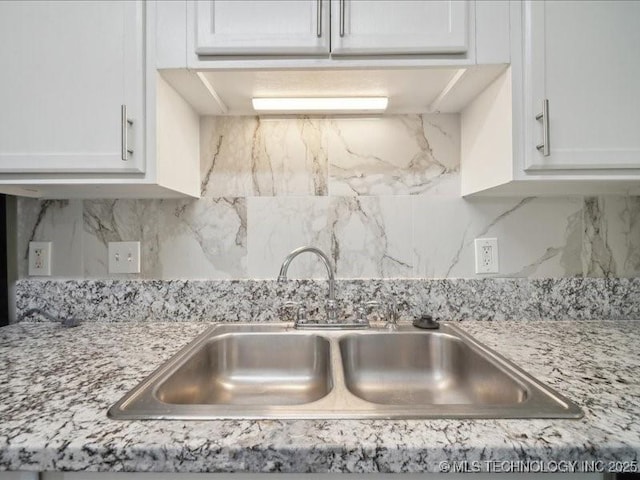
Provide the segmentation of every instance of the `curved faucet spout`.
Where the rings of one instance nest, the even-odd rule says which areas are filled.
[[[290,264],[295,257],[302,253],[308,252],[316,254],[322,261],[327,271],[329,283],[329,294],[328,298],[329,302],[335,302],[335,278],[333,269],[330,260],[326,254],[318,248],[310,246],[304,246],[296,249],[289,253],[285,258],[281,266],[278,278],[278,282],[287,281],[287,272]]]

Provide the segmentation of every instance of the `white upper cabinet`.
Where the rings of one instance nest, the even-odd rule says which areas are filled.
[[[195,18],[195,53],[200,56],[217,55],[353,55],[466,53],[468,47],[468,2],[464,0],[443,1],[429,0],[224,0],[200,0],[193,3]]]
[[[525,84],[526,145],[525,170],[530,171],[569,169],[640,169],[640,1],[531,1],[524,4],[524,24],[530,26],[531,34],[525,40],[524,79],[530,79],[530,85]],[[534,119],[541,111],[545,98],[549,105],[547,118]],[[544,128],[548,128],[548,146],[545,157]]]
[[[468,2],[459,0],[451,1],[381,0],[373,1],[351,0],[332,0],[331,9],[331,50],[333,54],[418,54],[465,53],[468,47],[467,16]]]
[[[200,196],[199,117],[180,95],[158,73],[156,67],[156,3],[130,0],[59,1],[0,1],[0,193],[43,198],[171,198]]]
[[[330,17],[329,0],[260,0],[202,0],[195,2],[196,18],[196,54],[201,55],[263,55],[328,54],[330,45],[329,22]]]
[[[547,195],[640,194],[640,49],[640,1],[546,1],[511,2],[511,67],[463,109],[461,117],[461,182],[463,195]]]
[[[0,172],[55,172],[144,172],[143,106],[142,35],[142,6],[140,2],[89,1],[85,2],[51,1],[1,1],[0,6],[0,106]],[[122,113],[123,104],[132,123],[123,124]]]

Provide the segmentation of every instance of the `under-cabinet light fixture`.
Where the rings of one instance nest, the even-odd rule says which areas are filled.
[[[252,98],[252,102],[254,110],[262,112],[285,113],[380,113],[385,111],[388,105],[388,97],[309,97],[281,98],[272,97],[268,98]]]

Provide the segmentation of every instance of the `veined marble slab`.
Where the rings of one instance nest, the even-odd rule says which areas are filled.
[[[288,119],[253,117],[204,117],[201,122],[201,156],[202,196],[207,197],[230,197],[296,195],[327,195],[327,153],[325,120],[301,117]]]
[[[330,120],[326,126],[329,157],[329,194],[334,195],[386,195],[419,194],[441,192],[445,186],[456,188],[446,181],[459,170],[460,148],[460,135],[459,116],[450,114],[434,115],[406,115],[375,118],[339,118]]]
[[[640,197],[617,196],[553,198],[521,198],[465,199],[460,197],[460,131],[458,115],[434,114],[380,117],[326,118],[205,117],[201,119],[201,198],[197,200],[51,200],[23,199],[18,200],[18,276],[27,277],[27,254],[29,241],[53,241],[52,273],[55,278],[139,278],[155,280],[192,279],[273,279],[286,252],[303,245],[314,245],[325,250],[333,260],[339,278],[485,278],[475,273],[473,239],[481,237],[498,237],[500,277],[553,278],[581,276],[603,278],[640,276]],[[107,271],[107,242],[141,241],[142,272],[133,276],[110,276]],[[321,278],[323,272],[308,258],[294,264],[292,273],[304,277]]]

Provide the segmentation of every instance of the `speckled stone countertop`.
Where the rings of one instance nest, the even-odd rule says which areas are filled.
[[[208,326],[204,323],[86,323],[73,330],[48,323],[19,324],[0,329],[0,470],[53,471],[57,470],[203,472],[413,472],[440,471],[441,462],[533,461],[601,461],[606,469],[611,461],[638,462],[640,442],[640,322],[534,321],[530,322],[462,322],[459,326],[579,404],[586,414],[581,420],[522,420],[230,421],[117,421],[106,418],[107,408],[180,348]]]

